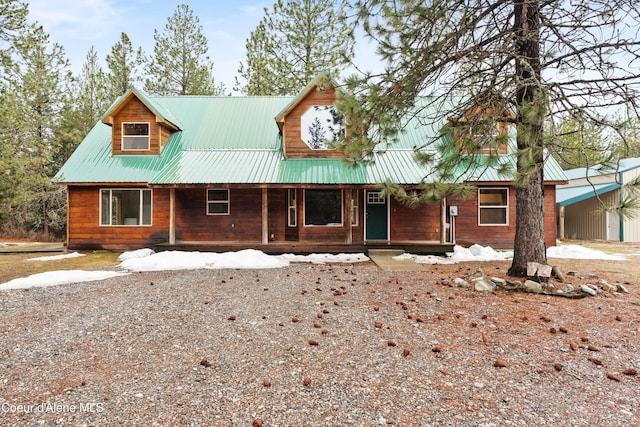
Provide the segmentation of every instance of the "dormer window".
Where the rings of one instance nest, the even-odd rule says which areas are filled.
[[[125,151],[129,150],[132,151],[149,150],[150,146],[149,123],[131,122],[122,122],[122,150]]]
[[[316,105],[309,108],[301,117],[301,138],[312,150],[326,150],[330,148],[330,144],[338,140],[343,136],[345,131],[344,120],[342,116],[333,105]]]

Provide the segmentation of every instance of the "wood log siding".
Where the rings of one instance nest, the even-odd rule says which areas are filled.
[[[427,205],[414,209],[404,206],[392,197],[390,207],[390,240],[395,241],[430,240],[439,241],[440,237],[440,204]]]
[[[169,217],[169,190],[153,189],[152,194],[152,226],[100,226],[100,189],[114,187],[91,187],[69,186],[68,191],[68,249],[98,248],[111,249],[131,249],[151,246],[168,241]]]
[[[137,98],[133,97],[114,117],[112,129],[112,154],[159,154],[163,145],[166,143],[170,135],[170,131],[161,127],[156,121],[155,115]],[[122,122],[132,122],[149,123],[150,150],[122,150]]]
[[[311,107],[316,106],[334,105],[336,96],[334,90],[329,90],[323,91],[313,90],[286,116],[283,128],[283,139],[285,156],[289,158],[336,158],[344,156],[341,150],[313,150],[301,139],[301,119],[303,114]]]
[[[455,225],[456,243],[463,246],[469,246],[476,243],[485,246],[490,246],[496,249],[512,249],[514,242],[516,215],[515,217],[516,189],[510,186],[509,191],[508,226],[478,226],[478,196],[465,200],[450,198],[446,201],[448,205],[457,205],[459,214],[456,218]],[[547,247],[556,245],[557,231],[556,224],[555,187],[547,184],[544,189],[545,193],[544,201],[545,217],[545,243]],[[495,188],[505,188],[498,184]]]

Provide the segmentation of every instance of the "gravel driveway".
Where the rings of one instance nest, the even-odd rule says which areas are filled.
[[[640,369],[640,307],[631,303],[640,300],[635,284],[628,295],[604,295],[576,300],[520,293],[482,293],[448,286],[449,273],[441,265],[422,272],[385,272],[369,262],[355,265],[322,265],[294,264],[286,268],[263,270],[209,270],[139,273],[98,282],[0,292],[0,424],[6,426],[360,426],[388,425],[405,426],[640,426],[640,376],[633,374]]]

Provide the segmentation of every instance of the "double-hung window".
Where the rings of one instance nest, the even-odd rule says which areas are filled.
[[[228,215],[230,211],[229,208],[229,189],[207,189],[207,215]]]
[[[478,224],[482,226],[487,226],[496,225],[503,226],[508,225],[508,212],[509,208],[508,203],[508,188],[480,188],[478,191]]]
[[[100,202],[101,216],[101,225],[106,226],[118,226],[123,225],[128,226],[151,225],[152,221],[152,190],[148,189],[102,189]]]
[[[150,148],[149,123],[131,122],[124,122],[122,125],[122,151],[131,150],[149,150]]]

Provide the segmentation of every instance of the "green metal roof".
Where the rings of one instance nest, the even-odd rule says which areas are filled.
[[[415,118],[409,118],[397,141],[382,154],[375,154],[373,162],[354,166],[342,159],[329,158],[283,159],[279,128],[274,118],[294,102],[295,97],[212,97],[204,96],[150,97],[131,89],[159,114],[179,127],[181,131],[173,132],[160,155],[111,155],[112,128],[100,121],[86,137],[53,180],[62,183],[148,183],[154,185],[209,184],[231,183],[236,184],[376,184],[389,180],[408,185],[421,183],[429,174],[429,168],[416,162],[414,157],[415,149],[439,134],[440,123],[427,124]],[[551,157],[545,166],[545,180],[566,181],[566,176]],[[490,167],[481,174],[469,175],[464,179],[480,181],[509,181],[509,177],[499,177]],[[438,104],[427,98],[417,106],[438,109]],[[504,161],[514,162],[513,156],[505,156]],[[116,101],[107,113],[117,107]]]
[[[621,188],[620,184],[614,183],[610,183],[608,184],[604,184],[588,185],[572,187],[557,188],[556,197],[556,202],[561,206],[568,206],[597,196]]]

